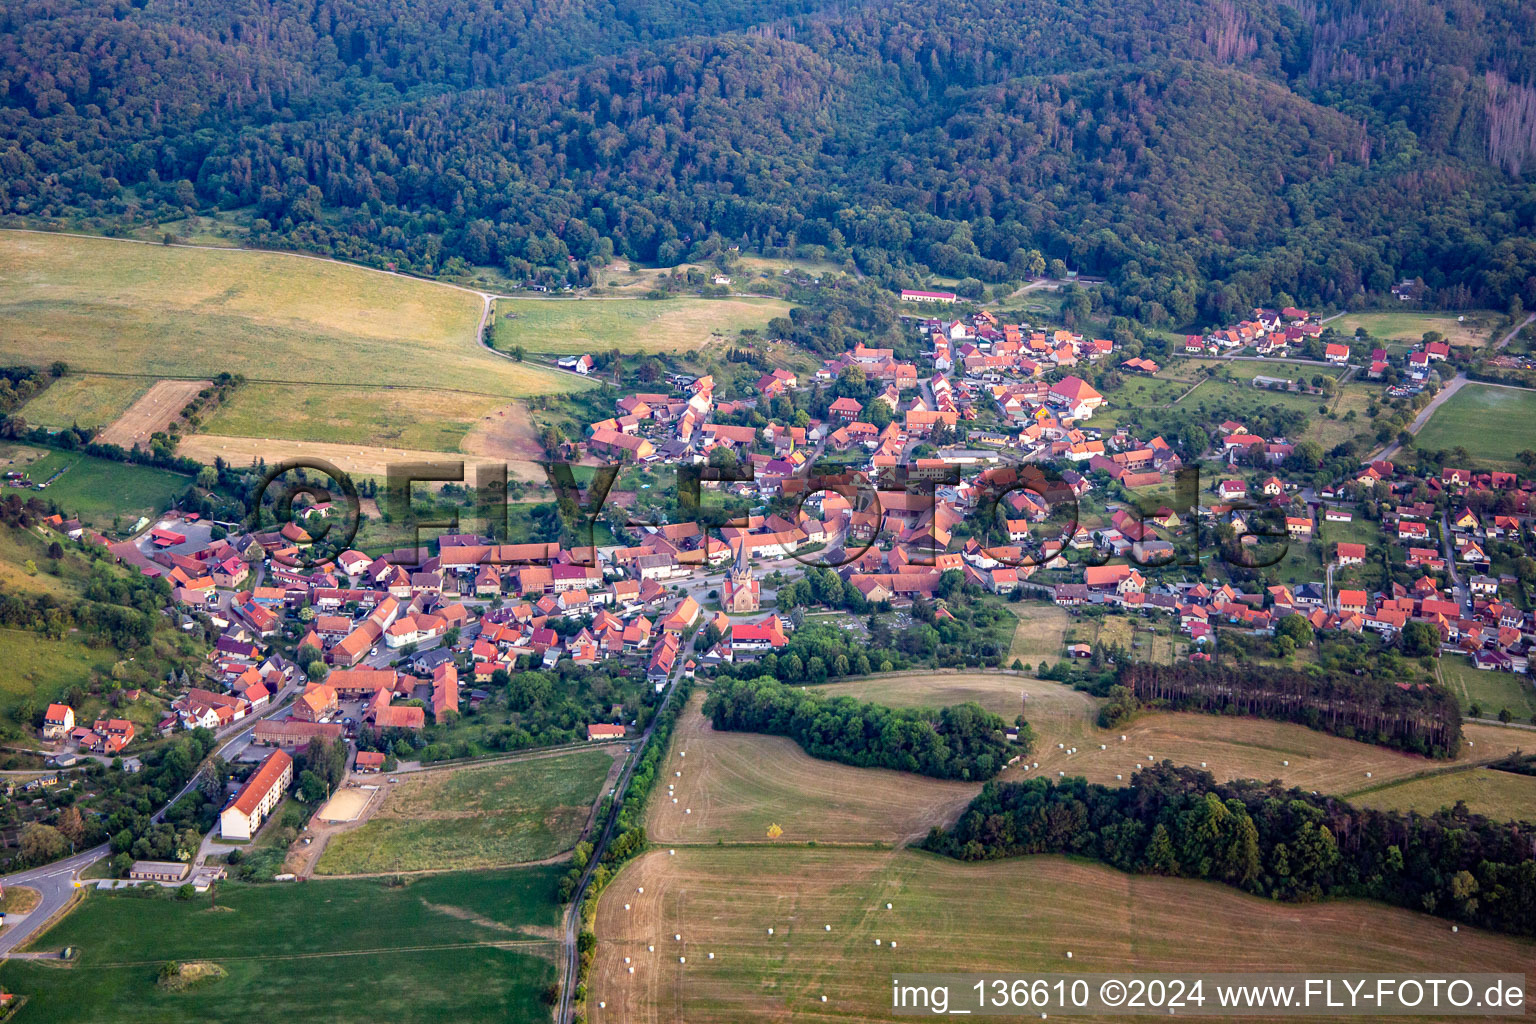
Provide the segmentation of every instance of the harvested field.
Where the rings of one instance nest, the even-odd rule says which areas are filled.
[[[271,465],[288,459],[305,457],[322,459],[355,476],[385,477],[389,464],[424,461],[465,463],[465,476],[473,480],[474,466],[482,464],[502,464],[500,459],[461,455],[436,451],[205,434],[183,438],[177,453],[210,464],[218,456],[235,465],[248,465],[261,458]],[[543,475],[537,468],[526,463],[509,465],[509,471],[527,480],[543,480]]]
[[[534,464],[548,458],[539,440],[527,408],[523,403],[514,402],[488,412],[478,420],[459,444],[463,452],[507,462],[509,469],[509,478],[543,480],[545,474]]]
[[[923,836],[932,826],[952,822],[980,789],[980,784],[938,780],[900,772],[852,767],[811,757],[789,738],[739,732],[716,732],[699,710],[703,697],[696,696],[676,727],[664,775],[652,793],[647,823],[649,837],[660,842],[695,843],[765,841],[769,825],[778,824],[784,832],[780,842],[895,843]],[[676,785],[676,805],[665,787]]]
[[[118,418],[102,431],[95,440],[129,449],[141,444],[147,446],[152,434],[166,429],[204,388],[213,385],[209,380],[163,380],[156,383]]]
[[[1528,974],[1536,944],[1463,927],[1454,935],[1445,921],[1367,902],[1279,905],[1215,883],[1126,875],[1103,866],[1042,856],[970,865],[914,851],[785,849],[766,859],[762,848],[658,850],[630,863],[604,892],[597,915],[598,946],[586,1009],[589,1022],[888,1021],[891,978],[904,972],[1317,971],[1506,971]]]
[[[973,699],[1011,722],[1018,713],[1021,691],[1029,696],[1023,712],[1036,734],[1036,747],[1028,762],[1041,765],[1027,774],[1078,775],[1105,785],[1127,785],[1138,766],[1166,759],[1181,765],[1199,766],[1203,762],[1218,779],[1255,778],[1335,794],[1351,793],[1380,782],[1501,756],[1530,741],[1520,731],[1470,723],[1463,728],[1471,743],[1456,761],[1438,761],[1317,732],[1295,724],[1249,718],[1170,712],[1144,714],[1120,729],[1102,730],[1095,724],[1100,701],[1063,684],[1008,674],[959,673],[955,674],[902,674],[835,684],[822,688],[826,693],[851,695],[892,706],[940,706]]]

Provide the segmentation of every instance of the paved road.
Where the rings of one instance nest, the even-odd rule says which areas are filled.
[[[1463,372],[1459,374],[1443,387],[1419,413],[1407,427],[1408,432],[1413,435],[1417,435],[1437,409],[1470,381]],[[1367,461],[1385,460],[1390,458],[1402,447],[1397,440],[1393,440]]]
[[[62,860],[28,870],[5,876],[0,881],[6,886],[23,886],[37,890],[42,895],[39,905],[0,937],[0,958],[7,956],[15,947],[24,943],[67,904],[74,892],[77,873],[108,854],[110,850],[106,843]]]
[[[594,842],[587,866],[572,897],[563,922],[563,941],[561,993],[555,1024],[573,1024],[575,991],[578,968],[577,936],[580,927],[581,905],[593,873],[600,862],[612,835],[618,816],[635,768],[651,741],[660,715],[671,703],[686,662],[691,655],[696,637],[696,632],[678,652],[676,664],[656,714],[625,765],[613,790],[613,808],[600,835]]]
[[[79,871],[110,854],[110,846],[103,844],[61,860],[0,878],[0,883],[35,888],[42,894],[42,900],[37,908],[0,937],[0,959],[4,959],[12,949],[28,940],[67,903],[73,891]],[[217,756],[224,756],[236,744],[246,742],[256,720],[246,720],[229,727],[220,737],[229,737],[216,750]],[[197,785],[202,773],[200,768],[188,782],[151,817],[152,823],[161,823],[168,808]],[[283,711],[283,700],[290,690],[279,691],[275,705],[263,718],[271,717]]]
[[[1463,610],[1470,608],[1470,593],[1463,585],[1457,566],[1456,554],[1452,547],[1450,530],[1446,514],[1442,513],[1440,517],[1442,544],[1448,572],[1451,581],[1453,598]]]

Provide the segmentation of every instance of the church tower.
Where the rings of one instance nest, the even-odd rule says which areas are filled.
[[[737,556],[734,564],[730,570],[723,593],[722,608],[726,613],[750,613],[758,611],[760,606],[760,584],[754,577],[748,556],[746,543],[737,544]]]

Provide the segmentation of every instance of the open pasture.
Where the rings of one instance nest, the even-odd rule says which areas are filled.
[[[1459,322],[1457,314],[1384,311],[1347,314],[1329,322],[1329,326],[1342,335],[1353,336],[1358,328],[1365,327],[1372,342],[1392,342],[1416,346],[1427,331],[1439,331],[1450,345],[1464,347],[1480,347],[1488,343],[1492,324],[1500,315],[1491,311],[1473,311],[1466,313]]]
[[[22,407],[19,413],[28,424],[56,429],[78,426],[88,428],[98,428],[114,422],[145,394],[152,383],[146,378],[71,373],[56,380]]]
[[[430,385],[507,398],[575,390],[586,386],[578,377],[501,357],[480,345],[476,334],[484,305],[479,294],[454,287],[296,255],[225,249],[198,249],[139,244],[130,241],[23,232],[0,232],[0,360],[44,365],[60,359],[79,372],[138,373],[167,378],[203,378],[225,371],[275,383],[332,383],[357,387]],[[285,395],[269,403],[269,432],[278,432],[290,400]]]
[[[1067,611],[1054,605],[1036,602],[1022,602],[1005,606],[1019,619],[1005,665],[1011,666],[1016,659],[1033,667],[1042,662],[1053,663],[1062,656],[1064,637],[1071,618]]]
[[[467,432],[506,401],[483,394],[425,388],[377,388],[248,384],[238,389],[201,428],[204,434],[255,437],[270,429],[275,437],[296,441],[423,450],[456,453]],[[275,421],[273,413],[279,408],[283,412]]]
[[[788,315],[789,303],[777,299],[762,297],[644,299],[640,298],[530,299],[498,298],[492,340],[495,347],[506,352],[519,345],[529,352],[567,354],[617,349],[623,352],[680,352],[721,348],[743,328],[764,329],[771,318]]]
[[[190,901],[130,892],[90,892],[82,905],[35,941],[38,950],[77,946],[81,956],[66,970],[45,962],[8,960],[0,969],[0,985],[29,998],[21,1020],[41,1024],[142,1024],[171,1020],[201,1024],[243,1024],[265,1014],[252,1008],[281,1006],[283,1019],[317,1024],[438,1021],[543,1024],[550,1018],[540,990],[555,980],[558,866],[491,872],[465,872],[415,879],[403,886],[372,880],[332,880],[283,885],[219,884],[214,910],[206,896]],[[155,985],[161,965],[168,961],[213,961],[228,975],[185,992],[171,992]]]
[[[1454,935],[1446,921],[1370,903],[1277,904],[1214,883],[1127,875],[1099,865],[1046,856],[968,864],[919,852],[811,849],[681,848],[655,851],[628,864],[602,896],[595,925],[599,941],[585,1008],[591,1022],[890,1021],[891,979],[906,972],[1148,972],[1197,971],[1508,971],[1528,974],[1536,944],[1463,927]]]
[[[1464,386],[1437,409],[1416,436],[1415,446],[1424,451],[1451,450],[1461,446],[1471,453],[1471,462],[1481,468],[1518,469],[1516,457],[1519,452],[1536,448],[1536,392],[1490,385],[1472,383]]]
[[[321,856],[316,872],[323,875],[474,868],[521,863],[551,857],[573,847],[614,761],[610,751],[582,751],[576,753],[519,762],[434,770],[400,775],[400,783],[386,786],[383,805],[359,828],[332,837]]]
[[[1494,718],[1503,708],[1508,708],[1518,723],[1527,724],[1536,713],[1536,689],[1527,677],[1505,672],[1477,669],[1467,656],[1454,655],[1441,657],[1436,663],[1436,670],[1442,682],[1460,700],[1464,713],[1476,704],[1484,717]],[[1536,741],[1527,744],[1536,749]]]
[[[157,468],[123,463],[73,452],[54,451],[27,467],[28,476],[35,484],[52,480],[42,492],[27,492],[47,502],[55,502],[67,515],[76,515],[87,525],[106,531],[118,519],[126,528],[141,516],[154,516],[168,508],[171,502],[194,483],[190,477]]]
[[[1463,772],[1448,772],[1420,779],[1412,779],[1356,794],[1348,799],[1359,806],[1430,814],[1443,808],[1449,808],[1462,801],[1472,813],[1498,820],[1520,820],[1536,822],[1536,778],[1485,768],[1478,768]]]
[[[696,697],[676,726],[664,773],[651,795],[646,827],[653,841],[677,843],[766,842],[769,825],[777,824],[784,832],[779,842],[897,843],[922,837],[933,826],[951,823],[980,789],[980,784],[938,780],[901,772],[853,767],[810,757],[790,738],[742,732],[717,732],[698,709],[702,698]]]

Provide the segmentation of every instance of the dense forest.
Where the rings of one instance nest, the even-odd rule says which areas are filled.
[[[1039,853],[1066,853],[1092,857],[1125,871],[1220,881],[1252,893],[1289,901],[1311,901],[1331,897],[1366,897],[1514,934],[1536,935],[1536,858],[1532,823],[1497,823],[1456,812],[1425,816],[1356,808],[1335,799],[1250,781],[1218,784],[1210,773],[1165,763],[1137,773],[1130,788],[1110,788],[1075,778],[1055,783],[1039,778],[1017,783],[989,783],[950,832],[930,832],[926,846],[969,861]]]
[[[1027,725],[1021,725],[1018,745],[1006,739],[1004,719],[972,702],[936,710],[915,708],[895,709],[846,697],[830,698],[760,677],[749,681],[719,680],[712,687],[703,709],[716,729],[759,732],[790,737],[812,756],[861,767],[889,768],[944,779],[984,780],[995,776],[1013,755],[1027,753],[1031,737]]]
[[[1371,677],[1332,673],[1314,675],[1290,669],[1249,664],[1194,663],[1169,666],[1127,661],[1120,667],[1119,680],[1140,702],[1178,710],[1245,715],[1295,722],[1323,732],[1436,757],[1453,757],[1461,749],[1461,717],[1455,698],[1444,688],[1424,686],[1410,687]]]
[[[1259,302],[1342,303],[1384,293],[1398,277],[1422,278],[1439,304],[1536,302],[1536,8],[1519,0],[1015,0],[934,4],[798,0],[535,4],[528,0],[432,0],[405,8],[372,0],[117,0],[22,0],[0,14],[0,216],[116,228],[186,212],[247,211],[251,242],[308,249],[426,273],[495,264],[518,276],[573,272],[617,254],[670,265],[737,246],[780,254],[814,247],[892,285],[928,272],[1015,281],[1053,259],[1107,279],[1113,309],[1157,326],[1226,318]]]

